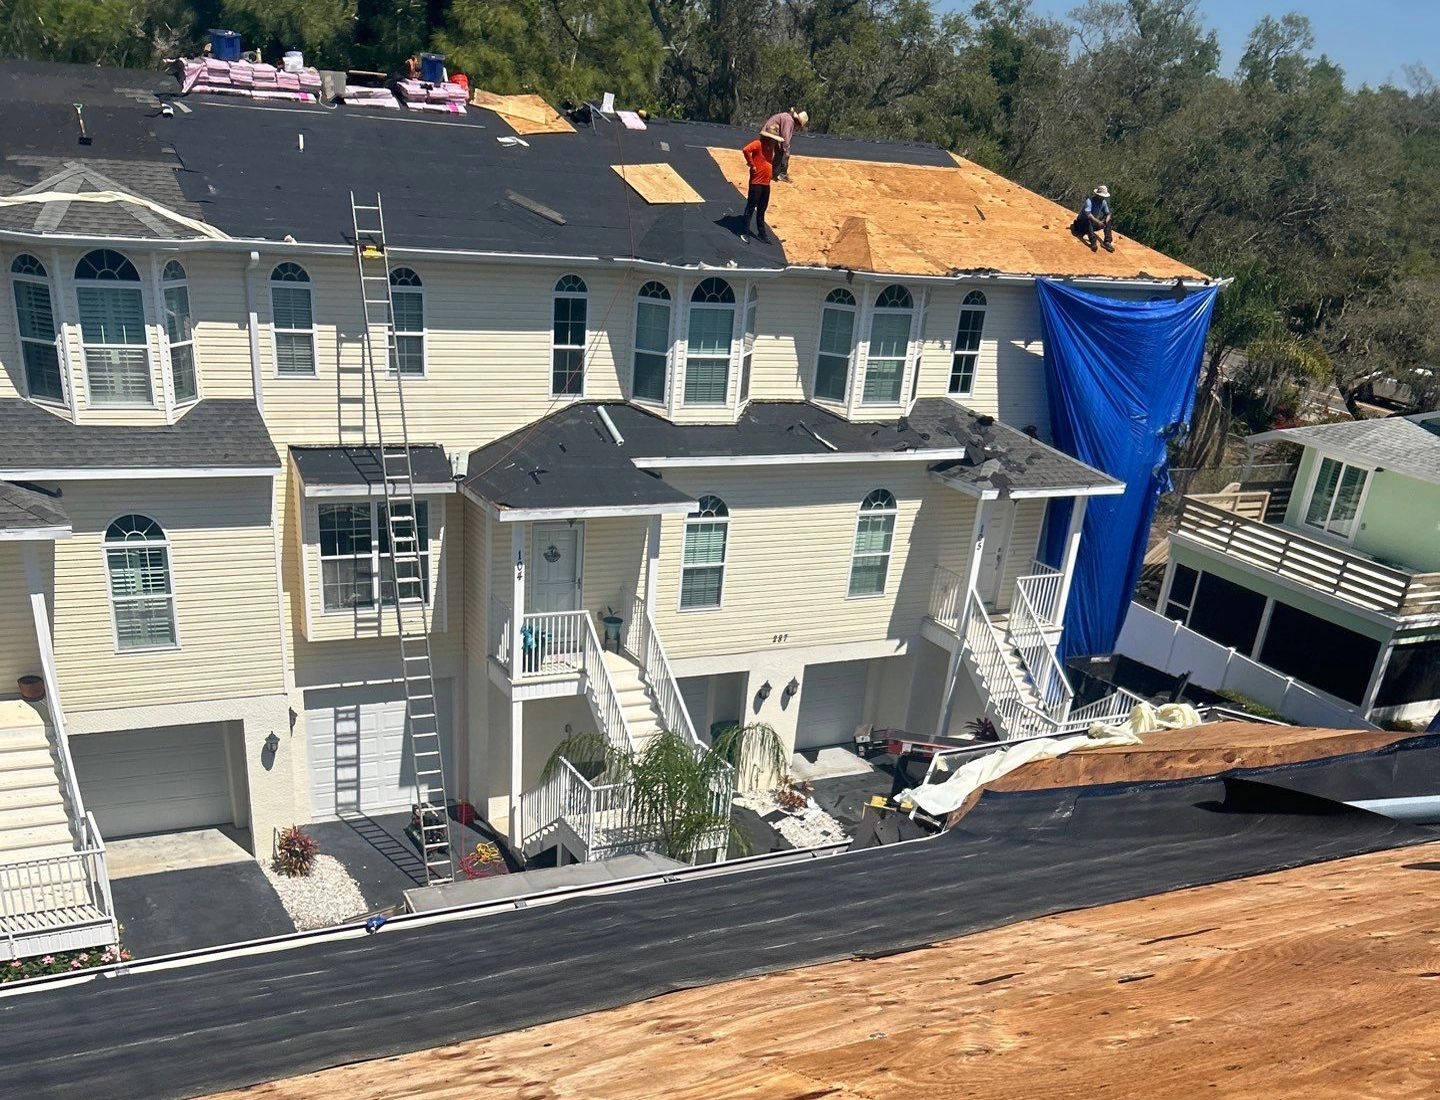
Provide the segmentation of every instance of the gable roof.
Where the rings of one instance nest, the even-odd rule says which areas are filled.
[[[1408,416],[1305,426],[1260,433],[1249,437],[1250,442],[1290,442],[1319,448],[1327,454],[1355,464],[1382,468],[1401,475],[1440,484],[1440,413],[1431,412]]]

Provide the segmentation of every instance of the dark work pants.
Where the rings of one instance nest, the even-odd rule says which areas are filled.
[[[781,146],[776,153],[773,164],[773,172],[776,179],[786,179],[788,174],[788,166],[789,156],[788,147]]]
[[[755,235],[762,241],[768,240],[768,229],[765,222],[765,216],[771,195],[771,186],[767,184],[752,184],[749,188],[746,205],[743,217],[746,231],[750,229],[752,211],[755,216]]]
[[[1083,238],[1093,248],[1096,243],[1096,230],[1089,217],[1082,214],[1076,219],[1071,228],[1075,236]],[[1112,229],[1111,224],[1107,222],[1102,228],[1103,240],[1107,245],[1112,243]]]

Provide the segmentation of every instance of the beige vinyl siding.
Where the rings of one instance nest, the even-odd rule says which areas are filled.
[[[487,618],[490,612],[486,602],[485,566],[487,559],[487,517],[482,508],[458,494],[454,499],[451,510],[452,523],[463,531],[464,552],[461,569],[451,571],[462,593],[462,615],[464,648],[471,660],[482,662],[487,655]],[[455,525],[455,513],[458,509],[461,521]]]
[[[186,269],[195,344],[201,398],[253,398],[253,376],[249,341],[245,273],[249,260],[246,254],[208,255],[201,253],[188,253],[177,257]],[[257,307],[269,273],[257,267],[255,274],[257,286]]]
[[[203,480],[66,483],[64,505],[73,525],[74,537],[56,544],[54,616],[57,666],[67,708],[82,710],[265,694],[284,690],[271,514],[271,482],[269,478]],[[116,650],[103,537],[111,520],[131,512],[150,516],[167,534],[179,647],[167,650],[125,652]]]
[[[585,609],[593,614],[603,613],[607,607],[613,607],[617,613],[628,620],[631,614],[631,604],[637,594],[643,596],[644,587],[643,575],[649,517],[638,516],[586,520],[582,591]]]
[[[796,401],[806,399],[812,388],[820,303],[825,293],[813,280],[780,278],[756,281],[759,297],[758,320],[752,369],[751,399]]]
[[[1007,546],[1000,602],[1001,606],[1010,606],[1014,597],[1014,585],[1017,578],[1030,573],[1038,548],[1038,542],[1046,511],[1046,501],[1042,499],[1017,500],[1010,534]]]
[[[29,599],[22,544],[0,542],[0,698],[12,696],[17,692],[16,679],[23,675],[41,675],[38,646]],[[37,546],[42,562],[42,579],[49,578],[51,551],[48,544]]]
[[[667,479],[688,493],[720,495],[730,514],[721,609],[678,611],[685,517],[665,516],[655,619],[672,659],[767,648],[908,638],[917,634],[927,607],[934,564],[963,571],[976,502],[927,478],[924,462],[805,467],[674,471]],[[898,509],[884,595],[847,599],[857,514],[862,499],[874,488],[888,488],[896,497]]]

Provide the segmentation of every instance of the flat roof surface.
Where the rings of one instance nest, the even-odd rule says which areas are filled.
[[[1439,842],[1026,921],[903,954],[843,961],[700,988],[535,1028],[275,1082],[260,1090],[217,1094],[209,1100],[310,1100],[394,1100],[395,1096],[595,1100],[1013,1100],[1017,1097],[1101,1097],[1117,1100],[1213,1096],[1251,1100],[1430,1097],[1440,1091],[1440,1001],[1430,993],[1437,972],[1435,870],[1440,867]]]
[[[0,481],[0,531],[22,532],[62,528],[68,530],[71,522],[56,500],[41,493],[5,482]]]
[[[280,468],[279,458],[262,417],[252,400],[234,399],[209,399],[198,402],[173,425],[77,425],[25,399],[0,399],[0,470],[111,469],[171,469]]]
[[[378,447],[322,447],[293,445],[288,448],[306,487],[365,488],[383,492],[384,476]],[[451,464],[442,447],[434,444],[411,444],[410,451],[412,481],[418,486],[445,485],[453,489],[453,477]]]

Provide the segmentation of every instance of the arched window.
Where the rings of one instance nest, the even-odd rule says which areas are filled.
[[[65,392],[58,350],[57,334],[48,272],[38,259],[28,254],[20,254],[14,258],[10,267],[20,343],[28,396],[34,400],[64,402]]]
[[[96,405],[153,405],[149,352],[139,273],[129,259],[112,249],[99,249],[86,254],[75,267],[76,293],[90,402]]]
[[[970,396],[973,392],[987,304],[986,296],[979,290],[968,292],[963,301],[952,356],[952,368],[947,391],[952,395]]]
[[[913,297],[905,287],[891,284],[880,292],[872,315],[868,354],[861,404],[894,404],[900,402],[914,309]]]
[[[634,358],[632,382],[632,396],[637,400],[664,402],[666,395],[668,358],[671,342],[671,294],[663,284],[657,281],[647,281],[640,289],[637,296]]]
[[[729,513],[726,504],[717,496],[707,495],[699,499],[697,509],[687,517],[684,538],[680,603],[681,610],[721,607],[728,536]]]
[[[848,391],[849,373],[854,347],[854,331],[857,302],[853,294],[846,288],[837,288],[829,292],[824,301],[815,383],[815,398],[821,400],[844,402]]]
[[[587,331],[588,289],[584,281],[576,275],[568,274],[559,279],[553,289],[552,396],[578,396],[583,394]]]
[[[887,489],[877,489],[870,492],[860,504],[854,541],[848,595],[852,597],[879,595],[885,590],[897,511],[896,498]]]
[[[758,287],[751,286],[747,294],[742,343],[742,367],[740,381],[739,401],[743,403],[749,400],[751,381],[753,353],[758,325]]]
[[[417,273],[410,268],[398,267],[391,270],[389,278],[393,315],[394,345],[391,354],[390,371],[409,377],[422,377],[426,374],[424,293],[422,281]]]
[[[280,376],[312,377],[316,375],[315,333],[310,278],[302,267],[292,262],[282,262],[271,273],[270,282],[276,373]]]
[[[722,279],[711,277],[700,282],[692,293],[689,315],[684,392],[685,403],[699,405],[725,405],[728,394],[728,382],[735,321],[735,295],[729,283]]]
[[[108,526],[104,540],[117,647],[122,650],[169,647],[177,645],[174,598],[171,580],[168,542],[160,524],[147,516],[131,514],[119,517]]]
[[[179,261],[171,259],[164,267],[162,277],[166,332],[170,355],[172,388],[177,405],[198,400],[198,381],[194,352],[193,331],[185,270]]]

